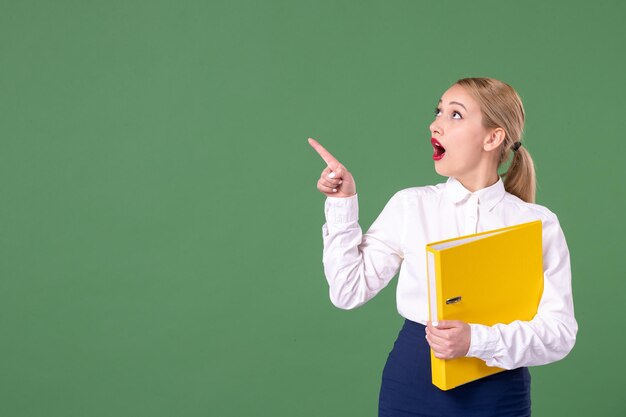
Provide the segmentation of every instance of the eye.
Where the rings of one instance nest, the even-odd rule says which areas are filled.
[[[456,119],[461,119],[463,118],[461,114],[457,111],[454,111],[453,113],[453,117],[451,118]]]
[[[435,116],[437,116],[441,113],[441,109],[437,107],[435,110]]]

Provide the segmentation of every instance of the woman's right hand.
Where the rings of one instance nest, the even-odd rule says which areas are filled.
[[[350,197],[356,194],[356,185],[354,179],[348,170],[333,157],[323,146],[313,139],[309,138],[309,143],[318,153],[326,163],[327,167],[322,172],[320,178],[317,183],[317,189],[328,197],[341,197],[343,198]]]

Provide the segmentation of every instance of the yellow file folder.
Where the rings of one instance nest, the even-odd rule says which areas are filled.
[[[516,320],[529,321],[535,316],[543,291],[542,238],[542,223],[538,220],[531,222],[433,243],[426,245],[430,320],[458,320],[490,326],[499,323],[508,324]],[[431,349],[432,379],[433,384],[444,391],[504,370],[500,368],[487,366],[482,359],[465,357],[446,360],[436,358]]]

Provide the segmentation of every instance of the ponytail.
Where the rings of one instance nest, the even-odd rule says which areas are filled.
[[[507,171],[503,174],[505,190],[526,202],[535,203],[536,183],[534,165],[530,154],[520,144],[525,120],[525,113],[521,99],[517,93],[510,85],[493,78],[463,78],[454,83],[463,87],[479,102],[483,118],[483,125],[488,129],[499,127],[505,130],[505,138],[501,146],[498,163],[498,168],[513,155],[511,163]]]
[[[532,158],[530,154],[524,147],[521,147],[513,152],[513,157],[510,166],[504,175],[503,173],[505,190],[526,202],[531,203],[535,203],[536,186],[536,182],[534,166]]]

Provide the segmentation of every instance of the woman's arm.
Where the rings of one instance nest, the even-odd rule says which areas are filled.
[[[376,220],[364,235],[358,222],[358,195],[347,198],[327,198],[325,204],[326,223],[322,226],[324,271],[329,285],[330,298],[334,305],[343,309],[350,309],[358,307],[376,295],[397,273],[403,258],[403,225],[405,212],[403,195],[401,190],[392,197]]]
[[[358,200],[355,181],[348,169],[314,139],[308,138],[309,143],[328,165],[321,174],[317,184],[318,190],[327,196],[325,207],[326,223],[322,226],[324,247],[323,252],[324,271],[330,288],[330,298],[334,305],[340,308],[349,309],[362,305],[376,294],[392,279],[399,267],[403,257],[402,247],[404,212],[404,207],[399,196],[401,192],[395,194],[364,236],[358,223]]]
[[[537,313],[531,321],[515,321],[509,324],[498,324],[491,326],[471,324],[471,341],[469,350],[466,356],[477,357],[485,361],[487,365],[510,369],[525,366],[541,365],[557,361],[565,357],[574,346],[578,327],[574,314],[571,280],[570,256],[566,241],[556,216],[551,212],[543,222],[543,246],[544,290]]]

